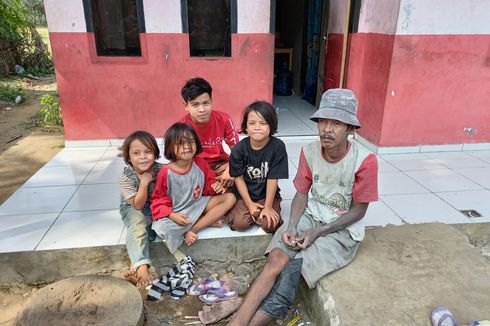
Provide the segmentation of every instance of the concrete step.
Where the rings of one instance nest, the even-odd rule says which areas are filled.
[[[479,249],[470,245],[467,236],[452,226],[438,223],[379,228],[369,230],[353,262],[344,268],[324,277],[313,291],[302,290],[302,294],[315,325],[335,326],[342,325],[418,325],[425,326],[431,325],[430,316],[432,309],[438,306],[445,306],[449,308],[460,323],[490,318],[490,261],[483,257]],[[463,231],[474,234],[480,232],[482,227],[463,227]],[[489,230],[490,223],[482,228]]]

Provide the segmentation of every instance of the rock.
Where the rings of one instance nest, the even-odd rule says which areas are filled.
[[[15,72],[20,75],[24,74],[25,73],[25,69],[21,66],[19,65],[15,65]]]
[[[125,280],[108,276],[94,275],[85,275],[64,279],[51,284],[43,288],[33,295],[19,313],[15,321],[15,325],[129,325],[143,325],[144,319],[142,299],[138,289]]]

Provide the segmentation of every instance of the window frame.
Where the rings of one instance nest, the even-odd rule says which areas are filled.
[[[90,57],[93,63],[110,63],[112,62],[117,63],[121,62],[142,63],[147,63],[147,50],[146,31],[144,13],[143,0],[135,0],[138,17],[139,39],[141,55],[113,55],[99,54],[95,30],[95,23],[93,17],[92,4],[92,0],[82,0],[83,4],[86,26],[88,37]]]

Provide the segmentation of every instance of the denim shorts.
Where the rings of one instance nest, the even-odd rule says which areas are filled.
[[[303,259],[301,258],[291,260],[279,276],[270,292],[262,302],[259,308],[260,311],[274,318],[284,318],[293,304],[300,285],[301,275],[301,270]]]

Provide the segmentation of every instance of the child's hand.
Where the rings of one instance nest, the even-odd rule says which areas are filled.
[[[153,180],[153,176],[152,173],[148,172],[145,172],[141,174],[137,174],[138,177],[140,181],[140,183],[144,183],[148,184]]]
[[[231,177],[229,173],[229,165],[223,172],[220,177],[217,177],[217,178],[222,184],[225,188],[229,188],[233,186],[234,182],[234,177]]]
[[[279,224],[280,220],[280,215],[271,207],[264,207],[261,211],[257,220],[263,226],[267,227],[268,229],[272,229],[276,227]]]
[[[218,194],[224,194],[226,192],[226,188],[224,188],[222,184],[219,182],[215,182],[215,183],[211,185],[212,189]]]
[[[254,220],[255,221],[259,216],[261,211],[264,207],[264,206],[258,203],[254,202],[253,202],[249,205],[247,205],[248,208],[251,216]]]
[[[178,213],[171,213],[169,216],[170,219],[174,222],[179,225],[184,226],[191,224],[191,222],[186,214]]]

